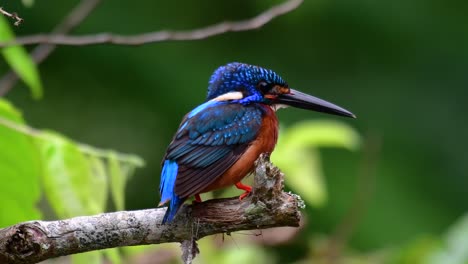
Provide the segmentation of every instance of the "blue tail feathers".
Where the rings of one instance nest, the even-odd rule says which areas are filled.
[[[170,201],[168,208],[164,217],[162,223],[171,222],[175,216],[177,212],[183,203],[185,199],[180,197],[176,195],[174,190],[176,178],[178,171],[178,165],[176,161],[170,160],[165,160],[163,166],[161,175],[160,192],[161,196],[161,200],[160,205]]]

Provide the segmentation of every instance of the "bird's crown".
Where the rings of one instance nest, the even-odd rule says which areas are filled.
[[[283,78],[274,72],[274,71],[257,66],[242,63],[234,62],[218,68],[212,75],[209,82],[207,100],[210,100],[227,93],[232,92],[241,92],[245,95],[250,95],[261,94],[263,90],[267,90],[274,86],[284,87],[288,87],[287,83],[283,79]]]

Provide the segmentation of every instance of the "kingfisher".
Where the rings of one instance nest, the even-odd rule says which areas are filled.
[[[163,158],[160,186],[161,206],[168,203],[168,208],[163,219],[162,223],[169,223],[173,220],[181,206],[189,198],[194,196],[196,202],[201,202],[200,194],[233,185],[244,191],[238,198],[243,199],[251,193],[252,188],[241,183],[242,179],[254,170],[254,161],[263,153],[271,153],[274,149],[278,136],[278,120],[275,113],[278,109],[290,106],[315,111],[342,116],[355,118],[354,114],[343,108],[326,101],[290,88],[281,76],[269,69],[243,63],[234,62],[220,67],[214,71],[209,81],[208,90],[206,101],[185,115]]]

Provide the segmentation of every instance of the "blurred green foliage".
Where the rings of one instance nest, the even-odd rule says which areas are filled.
[[[272,68],[283,76],[292,87],[337,103],[353,111],[359,119],[346,122],[365,136],[369,131],[382,137],[383,145],[374,182],[374,191],[344,253],[346,263],[381,263],[385,260],[397,263],[423,263],[430,258],[449,261],[450,256],[464,256],[456,246],[466,244],[462,241],[453,243],[442,234],[467,211],[466,193],[468,164],[465,139],[468,132],[466,113],[468,53],[468,1],[403,1],[326,1],[306,1],[299,9],[270,23],[260,30],[227,34],[200,41],[163,43],[138,47],[100,46],[84,47],[60,47],[41,67],[41,77],[46,95],[42,101],[34,102],[21,83],[6,96],[23,111],[32,126],[53,128],[77,140],[141,155],[149,164],[144,170],[139,170],[129,182],[126,194],[126,203],[130,209],[153,207],[158,199],[157,191],[160,163],[165,149],[184,114],[203,101],[209,76],[216,67],[231,61],[240,61]],[[278,1],[142,1],[122,1],[105,1],[77,30],[77,34],[107,31],[130,34],[162,29],[189,29],[221,21],[248,18]],[[307,148],[308,157],[320,155],[320,169],[326,177],[327,195],[310,195],[309,200],[328,198],[326,204],[319,208],[309,205],[303,213],[308,221],[298,236],[287,243],[262,247],[257,259],[285,263],[301,261],[305,263],[318,259],[322,241],[327,241],[349,208],[356,186],[361,152]],[[68,0],[59,5],[49,0],[35,1],[33,8],[25,9],[19,1],[8,4],[25,18],[25,23],[14,31],[18,35],[47,32],[77,3]],[[306,111],[286,109],[277,114],[287,128],[298,121],[320,116]],[[231,252],[243,250],[224,242]],[[6,72],[10,66],[4,62],[0,67],[1,72]],[[0,180],[6,184],[8,174],[1,173]],[[463,229],[454,228],[453,234],[463,234]],[[15,134],[19,141],[28,142]],[[237,237],[239,245],[245,242]]]
[[[34,62],[30,57],[25,48],[21,46],[13,46],[9,47],[3,48],[2,47],[1,52],[6,61],[9,65],[15,72],[29,87],[34,98],[38,99],[42,97],[42,86],[37,68]],[[0,41],[6,42],[14,40],[14,34],[10,28],[9,22],[4,16],[0,16]]]
[[[468,214],[466,214],[454,223],[443,237],[443,241],[441,246],[439,250],[435,252],[431,252],[428,264],[464,264],[468,263]]]
[[[0,227],[4,227],[25,221],[45,218],[62,219],[84,215],[92,215],[108,211],[108,193],[111,193],[115,208],[122,210],[124,206],[125,186],[136,168],[143,166],[143,161],[138,156],[121,154],[114,151],[98,149],[77,143],[53,131],[40,131],[27,126],[18,110],[5,100],[0,99],[0,159],[1,190],[0,195],[1,202]],[[121,258],[118,249],[105,250],[71,256],[74,263],[101,264],[104,255],[115,263],[120,263]],[[39,203],[41,196],[45,196],[47,203]]]
[[[1,227],[28,220],[41,218],[42,215],[36,206],[39,200],[40,196],[39,178],[40,174],[39,156],[32,140],[25,135],[16,132],[0,124],[0,166],[1,184],[0,199],[1,203],[0,226]],[[20,124],[24,123],[22,116],[13,106],[4,100],[0,100],[0,117],[9,122]]]
[[[308,205],[312,205],[318,207],[323,206],[327,200],[327,194],[321,164],[320,156],[317,149],[319,147],[335,147],[344,148],[350,150],[357,150],[360,144],[360,136],[350,127],[343,123],[335,121],[323,121],[302,121],[286,129],[280,130],[281,136],[274,151],[271,156],[272,162],[282,169],[287,176],[285,180],[286,185],[303,198]]]

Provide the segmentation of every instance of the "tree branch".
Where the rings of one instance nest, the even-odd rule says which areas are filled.
[[[14,23],[15,26],[18,26],[25,20],[20,17],[19,17],[17,13],[10,13],[4,10],[3,7],[0,7],[0,13],[16,21]]]
[[[224,22],[206,27],[187,31],[159,31],[130,36],[121,35],[110,33],[103,33],[79,36],[71,36],[56,34],[41,34],[22,37],[18,37],[15,41],[0,43],[0,47],[4,47],[14,45],[28,45],[42,43],[61,45],[73,45],[77,46],[86,45],[104,44],[127,45],[140,45],[165,41],[174,41],[195,40],[204,39],[213,36],[229,32],[234,32],[251,30],[259,28],[266,24],[277,17],[290,12],[298,7],[304,0],[290,0],[273,7],[253,18],[246,20],[235,22]]]
[[[114,247],[188,241],[189,245],[182,245],[196,251],[196,240],[209,235],[220,233],[228,233],[241,230],[248,230],[281,226],[298,226],[300,217],[298,207],[301,202],[297,196],[283,192],[283,174],[271,163],[266,155],[262,155],[256,163],[255,181],[252,194],[241,201],[237,198],[216,199],[183,207],[173,222],[167,225],[160,225],[166,209],[162,208],[134,211],[125,211],[78,217],[59,221],[31,221],[0,229],[0,263],[35,263],[50,258],[83,252]],[[191,257],[183,256],[191,260],[196,252],[188,252]]]

